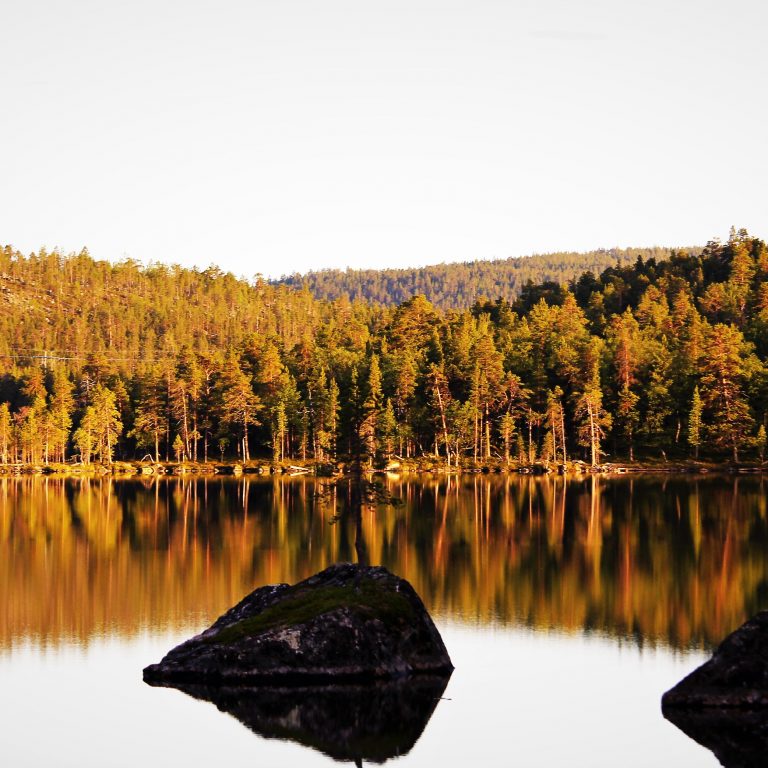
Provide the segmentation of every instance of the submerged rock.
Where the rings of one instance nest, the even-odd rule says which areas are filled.
[[[382,568],[339,563],[295,585],[282,584],[258,588],[217,620],[209,629],[171,650],[160,662],[144,669],[144,679],[153,684],[188,682],[221,685],[301,685],[395,678],[415,674],[449,674],[453,668],[444,644],[425,607],[409,583]]]
[[[205,685],[182,683],[174,687],[198,699],[209,701],[263,738],[289,740],[321,752],[336,760],[360,763],[364,760],[378,763],[407,754],[419,739],[444,691],[448,680],[446,676],[420,675],[409,679],[360,684],[296,687]]]
[[[712,658],[696,669],[662,697],[662,711],[666,719],[673,723],[691,738],[711,750],[725,768],[756,768],[765,766],[768,753],[768,611],[763,611],[748,621],[724,640],[715,651]]]

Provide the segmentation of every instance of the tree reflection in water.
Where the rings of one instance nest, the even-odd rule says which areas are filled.
[[[338,514],[348,505],[350,488],[339,482],[333,501],[318,500],[314,479],[165,478],[124,480],[0,478],[0,589],[5,598],[0,608],[0,645],[6,648],[24,639],[43,644],[74,638],[83,643],[102,633],[195,628],[205,625],[258,585],[300,580],[335,562],[356,560],[363,540],[369,562],[383,564],[412,583],[433,615],[460,621],[508,623],[567,632],[593,630],[642,643],[664,643],[676,647],[711,646],[764,604],[768,591],[768,529],[764,481],[758,478],[683,477],[583,478],[474,475],[385,480],[386,492],[403,500],[402,505],[361,506],[360,515]]]

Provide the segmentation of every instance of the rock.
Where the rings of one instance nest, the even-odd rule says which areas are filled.
[[[755,768],[764,766],[768,747],[768,610],[759,613],[723,640],[710,659],[691,673],[662,697],[662,711],[665,717],[690,737],[712,751],[723,766],[730,768]]]
[[[418,595],[408,583],[383,568],[339,563],[293,586],[282,584],[258,588],[216,621],[209,629],[171,650],[161,662],[144,669],[144,680],[154,683],[175,683],[300,685],[375,680],[418,674],[450,674],[453,667],[441,638]]]
[[[371,761],[379,763],[408,753],[421,735],[447,685],[447,676],[420,675],[402,680],[356,684],[300,687],[243,686],[180,684],[176,687],[195,698],[211,702],[263,738],[289,740],[319,751],[338,761]]]
[[[216,474],[231,475],[240,476],[243,472],[243,466],[239,464],[219,464],[215,465],[214,472]]]
[[[762,611],[723,640],[710,659],[691,673],[662,697],[662,708],[686,708],[691,709],[714,708],[718,709],[768,707],[768,611]]]

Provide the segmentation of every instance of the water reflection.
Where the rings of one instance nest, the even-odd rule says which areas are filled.
[[[321,752],[338,761],[351,761],[358,765],[365,761],[380,763],[407,754],[419,739],[446,687],[449,678],[420,676],[409,680],[365,685],[317,686],[303,688],[247,687],[215,687],[181,684],[174,686],[197,699],[209,701],[264,738],[293,741]]]
[[[664,711],[664,716],[692,739],[713,752],[720,764],[725,768],[765,768],[768,755],[768,719],[765,712],[760,710],[700,711],[689,711],[670,709]]]
[[[361,525],[368,557],[410,580],[432,613],[472,622],[501,622],[570,631],[586,629],[679,647],[712,645],[764,605],[768,590],[767,528],[765,486],[760,478],[542,478],[507,476],[387,480],[389,492],[404,499],[401,506],[364,509]],[[46,644],[74,638],[82,642],[109,631],[129,635],[145,628],[182,628],[207,624],[254,587],[282,581],[295,582],[335,562],[356,559],[354,518],[343,514],[331,525],[346,504],[344,486],[320,497],[313,479],[158,479],[114,481],[109,479],[1,478],[0,487],[0,647],[8,648],[23,638]]]

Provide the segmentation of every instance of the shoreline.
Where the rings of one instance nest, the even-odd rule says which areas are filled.
[[[768,473],[768,463],[744,462],[737,464],[731,462],[673,461],[661,463],[656,461],[614,462],[593,466],[579,461],[566,464],[540,463],[529,465],[507,464],[499,461],[477,462],[470,461],[459,467],[449,466],[432,459],[394,461],[384,467],[363,469],[363,473],[370,476],[414,474],[421,475],[484,475],[583,476],[594,475],[609,476],[633,474],[698,475],[715,474],[746,475],[760,475]],[[197,475],[208,476],[278,475],[293,477],[305,476],[324,478],[348,477],[355,473],[350,464],[343,463],[331,464],[312,461],[275,463],[267,461],[233,462],[163,462],[117,461],[109,465],[97,463],[85,464],[0,464],[0,476],[115,477],[145,477]]]

